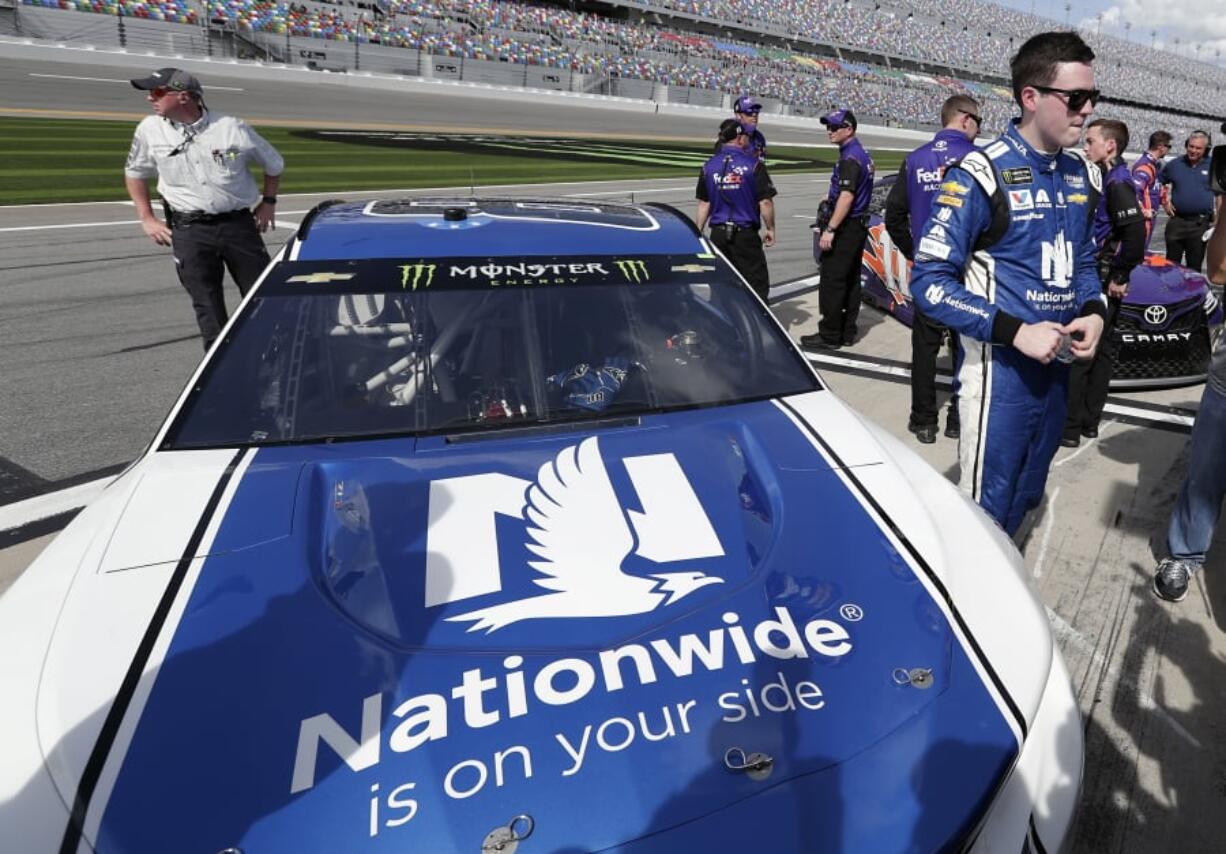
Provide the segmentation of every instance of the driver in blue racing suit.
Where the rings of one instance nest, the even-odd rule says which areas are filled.
[[[1041,502],[1050,463],[1060,441],[1067,400],[1068,360],[1092,358],[1102,331],[1106,308],[1097,272],[1092,230],[1101,181],[1098,169],[1089,169],[1079,153],[1061,150],[1075,143],[1099,93],[1093,89],[1092,51],[1075,32],[1040,33],[1026,42],[1011,62],[1013,93],[1023,112],[1002,137],[949,169],[916,248],[911,293],[921,313],[961,334],[964,356],[958,372],[961,394],[960,485],[1011,535],[1016,533],[1026,513]]]

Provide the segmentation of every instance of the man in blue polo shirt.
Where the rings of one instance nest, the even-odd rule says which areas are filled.
[[[1159,180],[1170,189],[1165,198],[1164,208],[1170,218],[1165,229],[1166,253],[1168,259],[1197,271],[1202,267],[1205,252],[1204,235],[1213,224],[1214,198],[1209,188],[1209,161],[1206,154],[1212,139],[1206,131],[1194,131],[1185,142],[1185,155],[1166,163]]]
[[[830,142],[839,146],[839,159],[835,166],[827,199],[833,210],[819,237],[820,260],[819,307],[821,315],[817,333],[801,336],[800,341],[805,348],[834,349],[853,344],[856,337],[861,291],[860,265],[867,234],[868,211],[874,180],[874,165],[871,157],[856,137],[857,121],[851,110],[840,109],[823,116],[819,121],[826,126]]]
[[[906,158],[887,199],[884,214],[885,226],[894,244],[908,260],[914,261],[915,246],[928,219],[935,196],[939,193],[946,169],[974,149],[974,140],[979,133],[981,121],[978,101],[966,95],[953,95],[945,101],[941,114],[943,129],[929,142],[911,152]],[[935,383],[936,359],[948,329],[926,317],[915,307],[912,328],[912,402],[908,428],[922,444],[936,442],[938,415]],[[947,412],[945,436],[957,439],[961,433],[956,388]],[[951,349],[957,352],[957,335],[951,339]]]
[[[763,162],[749,149],[752,127],[727,118],[720,125],[716,152],[701,169],[696,190],[698,202],[696,221],[700,233],[710,224],[712,243],[740,273],[759,297],[766,301],[769,287],[769,275],[763,246],[770,247],[775,243],[775,219],[773,199],[777,192]],[[758,231],[764,224],[764,237]]]

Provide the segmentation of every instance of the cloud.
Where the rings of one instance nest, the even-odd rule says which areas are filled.
[[[1181,51],[1188,45],[1198,43],[1209,49],[1219,48],[1226,52],[1226,15],[1209,13],[1204,0],[1165,0],[1161,3],[1154,3],[1149,0],[1124,0],[1104,10],[1104,26],[1110,17],[1114,33],[1118,31],[1124,22],[1132,22],[1132,39],[1146,44],[1151,31],[1158,30],[1164,41],[1173,49],[1176,36],[1181,39]],[[1095,26],[1095,20],[1091,18],[1089,26]]]

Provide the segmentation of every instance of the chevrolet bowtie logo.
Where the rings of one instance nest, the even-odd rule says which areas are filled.
[[[707,265],[693,264],[671,266],[671,272],[698,273],[715,271],[716,267]]]
[[[354,278],[355,274],[349,273],[317,272],[314,273],[294,276],[287,279],[287,283],[305,283],[312,284],[327,283],[335,281],[345,281]]]
[[[402,277],[402,289],[409,289],[416,291],[418,287],[430,287],[437,265],[429,264],[420,261],[413,264],[401,265]]]
[[[618,269],[625,279],[637,283],[648,282],[649,276],[645,261],[639,260],[619,260],[615,262]]]

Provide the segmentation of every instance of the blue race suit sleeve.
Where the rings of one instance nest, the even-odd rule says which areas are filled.
[[[946,171],[940,192],[935,198],[931,213],[917,245],[911,283],[911,292],[915,304],[925,316],[977,340],[992,341],[999,339],[994,334],[998,314],[1004,315],[997,306],[989,302],[983,289],[967,285],[963,279],[975,242],[991,225],[992,209],[989,197],[972,176],[955,165]],[[997,343],[1012,343],[1011,335]]]

